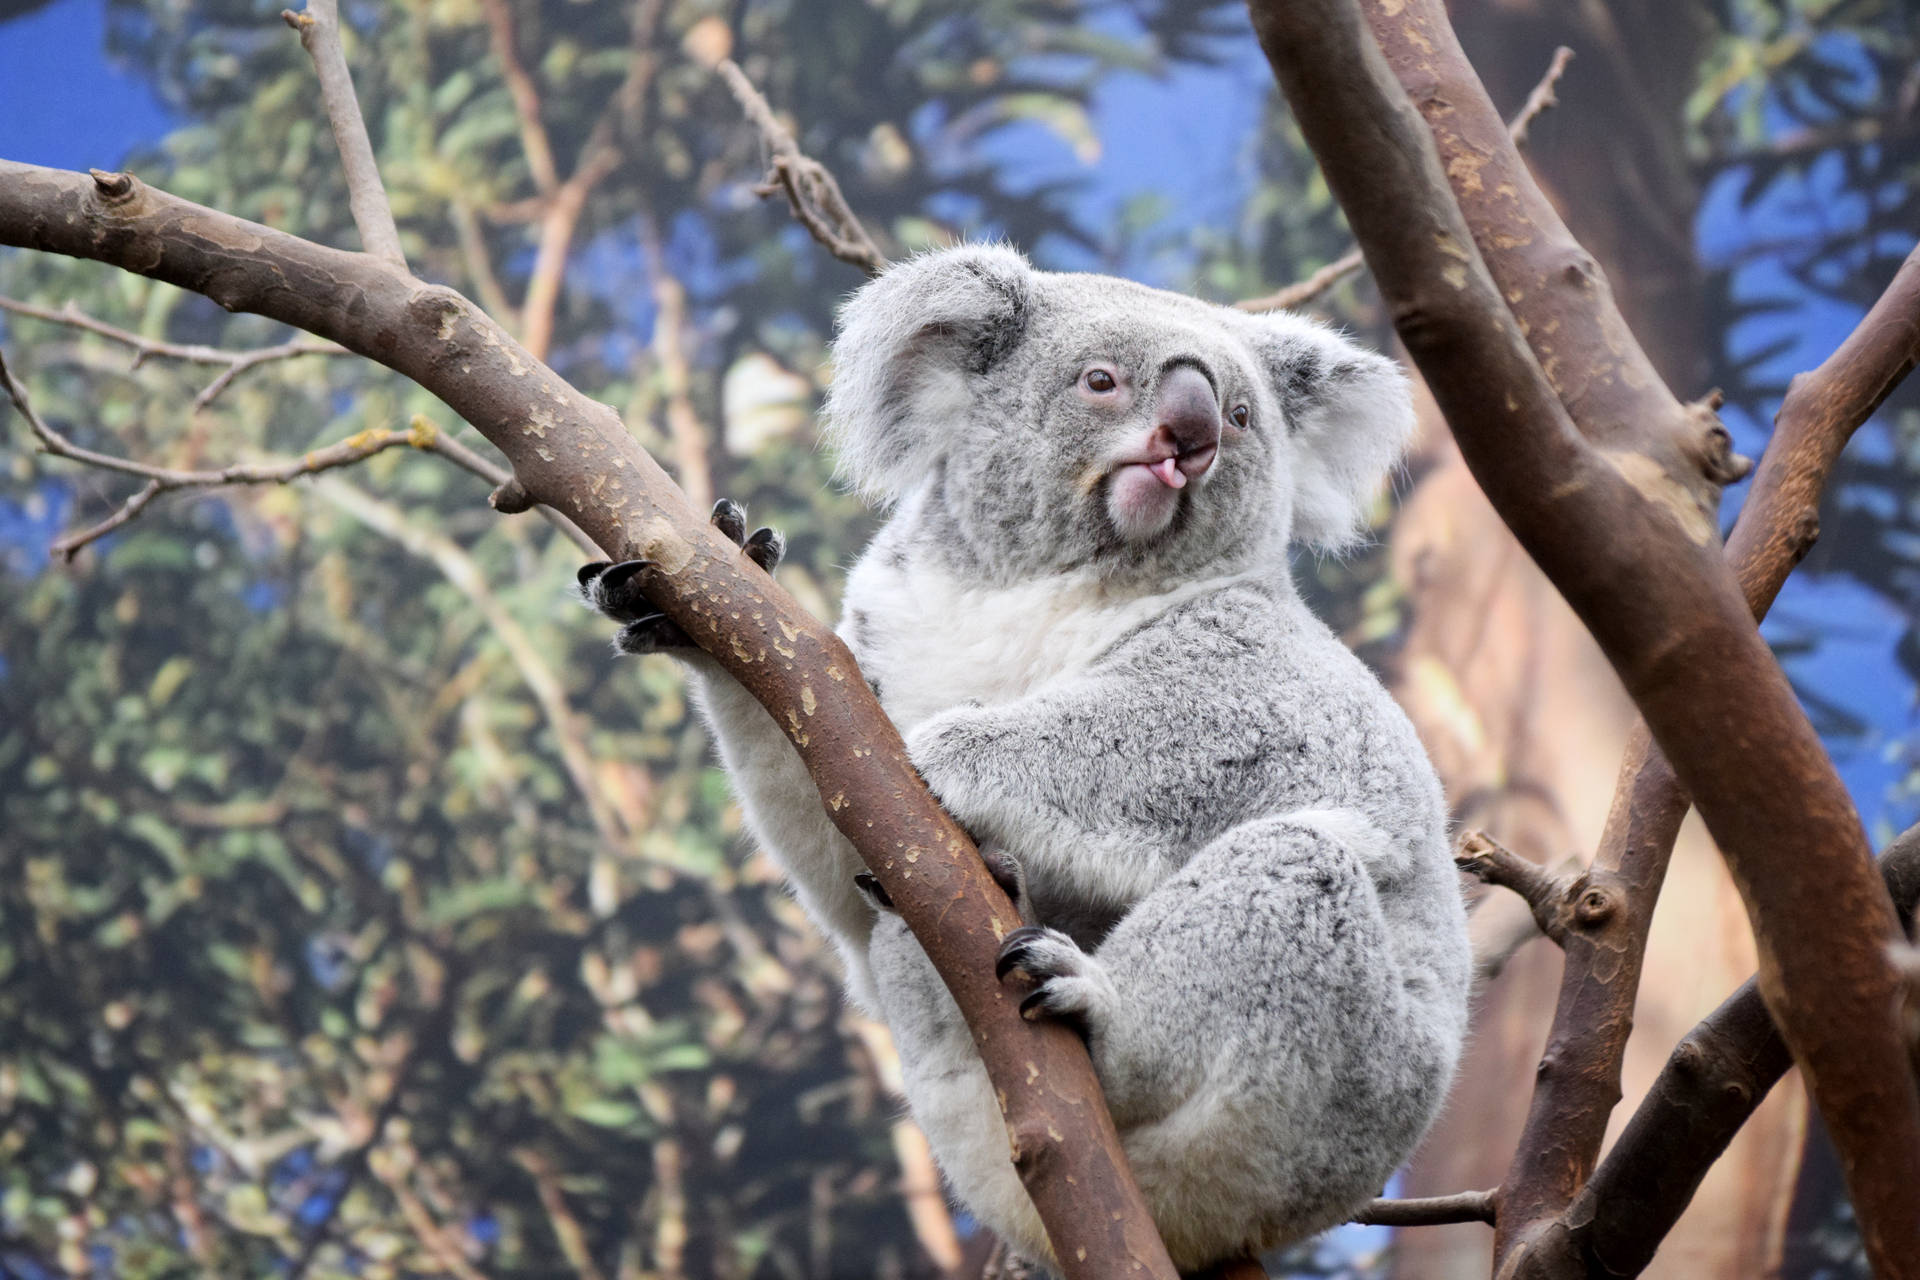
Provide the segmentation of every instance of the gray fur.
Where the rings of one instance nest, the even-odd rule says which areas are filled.
[[[848,580],[843,631],[934,793],[977,839],[1016,861],[1023,901],[1045,927],[1007,957],[1042,982],[1033,1009],[1081,1024],[1133,1167],[1177,1264],[1186,1269],[1293,1240],[1340,1221],[1380,1187],[1428,1127],[1445,1095],[1464,1035],[1469,959],[1439,786],[1409,724],[1377,682],[1302,604],[1286,565],[1288,537],[1332,547],[1349,539],[1411,428],[1407,391],[1393,364],[1289,315],[1252,316],[1106,277],[1041,274],[1007,248],[970,247],[922,256],[893,268],[848,303],[838,343],[828,425],[848,473],[894,512]],[[768,715],[710,663],[696,659],[701,699],[752,826],[845,959],[853,997],[886,1018],[899,1047],[909,1102],[958,1196],[985,1223],[1035,1260],[1051,1261],[1044,1235],[1012,1168],[992,1088],[952,1000],[902,923],[855,888],[860,861],[830,823],[797,757]],[[1252,429],[1223,434],[1214,462],[1183,488],[1139,490],[1176,505],[1166,526],[1146,535],[1115,516],[1120,456],[1154,426],[1157,387],[1181,366],[1202,371],[1226,414],[1246,404]],[[1081,393],[1089,360],[1120,375],[1111,401]]]

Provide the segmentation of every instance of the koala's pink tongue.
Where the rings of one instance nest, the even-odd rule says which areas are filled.
[[[1148,466],[1150,470],[1166,485],[1176,490],[1182,488],[1187,482],[1187,476],[1178,468],[1176,459],[1170,457]]]

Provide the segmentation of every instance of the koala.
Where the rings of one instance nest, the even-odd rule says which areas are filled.
[[[1187,1271],[1296,1240],[1348,1218],[1412,1150],[1444,1101],[1465,1034],[1470,957],[1440,788],[1411,726],[1378,682],[1308,609],[1290,576],[1289,543],[1336,550],[1351,540],[1413,426],[1408,390],[1395,364],[1295,315],[1247,314],[1105,276],[1039,272],[1011,248],[968,245],[903,261],[858,291],[843,309],[824,419],[846,475],[891,514],[848,577],[841,631],[933,793],[987,852],[1029,924],[1006,939],[999,968],[1032,977],[1023,1014],[1067,1020],[1083,1034],[1131,1165],[1176,1265]],[[908,1103],[957,1197],[975,1217],[1040,1266],[1055,1266],[1043,1228],[1014,1170],[996,1096],[952,996],[824,810],[796,754],[769,714],[638,595],[633,563],[581,571],[589,599],[623,624],[620,649],[682,653],[751,827],[844,960],[851,998],[886,1020],[898,1046]],[[778,563],[780,540],[722,502],[714,519],[763,568]]]

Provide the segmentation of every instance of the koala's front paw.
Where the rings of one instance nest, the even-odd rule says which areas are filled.
[[[686,633],[657,609],[640,587],[641,571],[651,563],[642,559],[616,563],[596,562],[583,566],[576,574],[582,595],[590,606],[624,625],[615,640],[615,649],[628,654],[645,654],[694,647]],[[715,504],[710,519],[713,525],[741,548],[750,560],[770,574],[784,555],[784,537],[770,527],[757,530],[751,537],[745,537],[745,511],[737,504],[723,498]]]
[[[1070,1024],[1089,1040],[1101,1031],[1118,997],[1111,978],[1102,965],[1065,934],[1052,928],[1029,926],[1013,931],[1004,941],[996,964],[996,977],[1003,982],[1012,971],[1022,971],[1037,982],[1036,989],[1021,1000],[1020,1015],[1030,1020],[1048,1016]]]
[[[618,563],[596,562],[585,565],[577,573],[581,594],[588,604],[606,616],[624,624],[613,642],[617,651],[632,654],[645,654],[689,647],[692,643],[683,630],[654,608],[639,586],[641,572],[651,563],[644,560],[631,560]]]

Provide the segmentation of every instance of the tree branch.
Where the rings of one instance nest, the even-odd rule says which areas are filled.
[[[521,311],[522,342],[536,358],[545,359],[552,343],[555,313],[572,242],[590,194],[618,168],[622,155],[615,141],[623,119],[636,131],[640,124],[640,106],[658,63],[653,45],[664,9],[664,0],[637,0],[631,29],[627,71],[620,85],[602,108],[568,178],[543,195],[535,257]]]
[[[724,58],[715,68],[758,133],[768,158],[768,173],[757,191],[763,196],[784,192],[794,218],[833,256],[875,277],[889,264],[849,206],[832,174],[825,166],[802,153],[793,135],[778,119],[770,105],[736,63]]]
[[[482,6],[487,20],[491,47],[514,105],[525,157],[536,189],[544,196],[551,196],[560,184],[550,140],[543,121],[538,90],[519,55],[512,11],[506,0],[483,0]]]
[[[1357,1224],[1396,1227],[1406,1227],[1479,1222],[1491,1225],[1495,1222],[1496,1192],[1492,1190],[1466,1192],[1445,1196],[1410,1199],[1376,1199],[1349,1220]]]
[[[1237,309],[1252,312],[1293,309],[1316,298],[1341,280],[1362,270],[1366,260],[1357,245],[1340,257],[1318,269],[1306,279],[1263,297],[1233,303]],[[1559,103],[1555,91],[1573,55],[1572,49],[1560,45],[1556,50],[1546,71],[1508,127],[1509,134],[1516,146],[1526,146],[1533,121]]]
[[[1620,1098],[1620,1075],[1654,909],[1688,803],[1687,794],[1641,722],[1630,734],[1611,811],[1587,878],[1591,888],[1617,895],[1620,909],[1569,946],[1547,1052],[1554,1068],[1540,1075],[1507,1183],[1518,1186],[1541,1161],[1560,1161],[1568,1171],[1559,1184],[1570,1199],[1591,1174],[1613,1108]],[[1726,552],[1755,619],[1762,617],[1817,535],[1819,498],[1844,445],[1920,358],[1920,251],[1917,247],[1869,313],[1827,361],[1793,381]],[[1531,1223],[1512,1223],[1516,1235],[1542,1230],[1567,1206],[1542,1200]]]
[[[1497,511],[1596,638],[1698,805],[1744,897],[1762,960],[1761,980],[1843,1157],[1869,1257],[1890,1276],[1920,1253],[1920,1222],[1911,1213],[1911,1189],[1920,1183],[1920,1104],[1892,1012],[1897,984],[1884,946],[1896,933],[1890,902],[1867,862],[1864,835],[1852,804],[1753,621],[1713,538],[1718,485],[1738,471],[1717,420],[1673,401],[1609,303],[1598,274],[1538,196],[1471,72],[1423,51],[1406,64],[1433,116],[1425,128],[1367,33],[1354,0],[1254,0],[1254,27],[1301,126],[1364,249],[1403,340],[1434,394],[1473,473]],[[1562,1164],[1504,1192],[1498,1246],[1512,1243],[1506,1210],[1565,1202],[1578,1170]],[[1454,43],[1437,4],[1407,0],[1392,37],[1432,51]]]
[[[966,836],[930,796],[845,646],[693,509],[611,411],[572,388],[454,290],[421,282],[363,256],[330,249],[172,197],[120,174],[99,178],[0,161],[0,243],[104,261],[208,295],[229,309],[257,312],[340,343],[411,377],[497,444],[525,495],[558,507],[615,558],[645,559],[647,595],[769,709],[801,754],[836,823],[863,857],[928,952],[965,1015],[1003,1105],[1016,1166],[1047,1228],[1067,1280],[1128,1275],[1173,1280],[1174,1272],[1125,1164],[1082,1042],[1067,1028],[1023,1020],[992,975],[1000,939],[1021,923]]]
[[[348,188],[351,212],[365,252],[404,271],[407,264],[345,58],[340,32],[337,0],[308,0],[304,13],[282,10],[282,19],[299,34],[300,41],[313,60]]]

